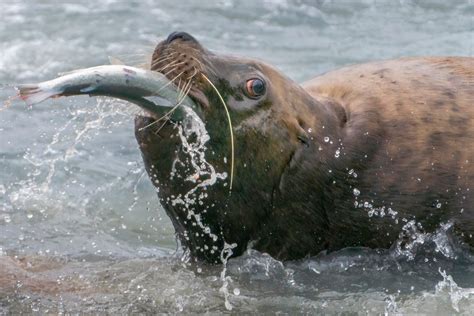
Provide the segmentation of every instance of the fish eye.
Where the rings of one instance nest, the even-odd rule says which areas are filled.
[[[266,89],[265,86],[265,82],[261,79],[257,78],[253,78],[246,81],[246,93],[249,97],[253,98],[257,98],[265,94]]]

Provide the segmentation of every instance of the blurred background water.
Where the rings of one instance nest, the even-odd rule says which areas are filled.
[[[396,248],[388,250],[349,249],[296,262],[283,263],[253,251],[230,261],[226,267],[189,264],[177,249],[172,226],[158,202],[155,191],[145,173],[134,135],[133,106],[122,103],[84,97],[48,101],[29,109],[17,102],[0,106],[0,314],[89,312],[130,313],[221,313],[233,308],[232,312],[299,313],[381,313],[470,314],[474,309],[474,270],[472,257],[451,243],[442,230],[433,237],[414,233],[414,247],[404,251]],[[474,34],[474,4],[473,0],[327,1],[261,1],[239,0],[211,1],[60,1],[0,1],[0,84],[35,82],[52,78],[61,72],[108,63],[108,56],[116,56],[131,65],[147,64],[155,44],[174,30],[188,31],[209,49],[262,59],[276,66],[293,79],[300,82],[322,73],[345,65],[380,59],[425,55],[452,55],[473,56]],[[6,100],[16,92],[4,86],[0,91],[0,100]]]

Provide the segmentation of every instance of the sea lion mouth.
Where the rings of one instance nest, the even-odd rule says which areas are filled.
[[[159,43],[156,47],[152,56],[150,69],[161,73],[177,86],[181,93],[182,98],[189,96],[201,107],[202,112],[209,112],[210,104],[209,100],[204,91],[213,90],[218,97],[218,103],[222,105],[225,110],[226,119],[229,127],[230,150],[231,154],[229,191],[232,190],[234,167],[234,157],[235,153],[233,129],[230,113],[228,107],[224,98],[210,78],[216,79],[216,72],[212,65],[212,59],[215,55],[203,48],[197,40],[186,32],[174,32],[169,35],[167,39]]]
[[[174,32],[168,38],[157,45],[152,56],[150,69],[161,73],[177,86],[184,96],[189,96],[204,109],[209,108],[209,101],[203,91],[208,84],[203,79],[207,72],[206,62],[203,57],[207,52],[192,36],[187,33],[181,32]]]

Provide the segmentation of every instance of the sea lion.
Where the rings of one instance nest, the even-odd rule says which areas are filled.
[[[210,137],[205,147],[206,161],[222,175],[213,185],[198,185],[210,179],[190,176],[181,137],[177,136],[179,128],[173,122],[144,129],[157,118],[145,116],[136,117],[136,136],[148,174],[157,188],[160,201],[173,223],[180,241],[194,258],[211,262],[220,262],[229,256],[239,255],[250,247],[282,260],[291,260],[348,247],[388,248],[396,242],[411,225],[421,232],[433,232],[443,223],[452,225],[452,231],[469,246],[474,247],[474,120],[473,92],[474,76],[474,59],[466,57],[419,57],[375,62],[347,67],[321,75],[301,85],[294,82],[266,63],[250,59],[216,54],[207,50],[193,36],[183,32],[175,32],[157,46],[152,57],[151,69],[161,72],[180,85],[188,84],[189,94],[203,109],[202,118]],[[235,149],[234,180],[230,183],[231,142],[226,110],[230,113]]]

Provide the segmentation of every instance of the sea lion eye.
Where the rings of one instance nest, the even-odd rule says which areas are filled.
[[[254,98],[256,98],[263,95],[264,94],[266,89],[264,81],[258,78],[252,78],[254,79],[249,79],[246,83],[246,91],[249,97]]]

